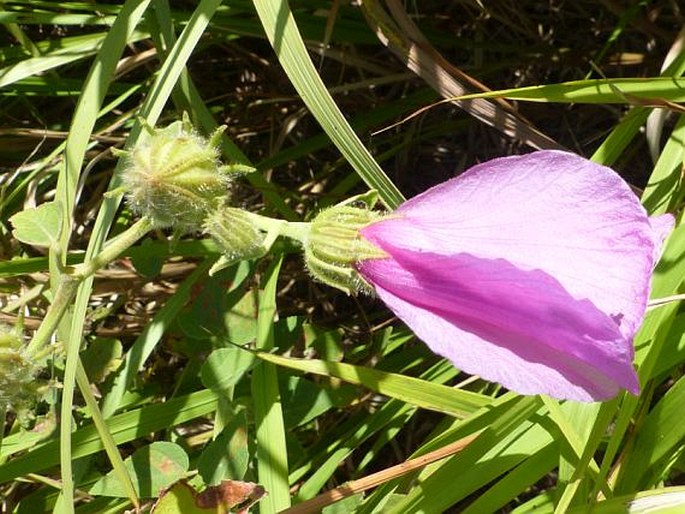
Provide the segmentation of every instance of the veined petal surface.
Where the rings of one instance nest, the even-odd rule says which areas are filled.
[[[540,151],[522,156],[505,157],[475,166],[457,178],[443,183],[404,203],[392,217],[365,228],[362,232],[365,237],[385,250],[384,244],[442,255],[466,253],[485,259],[505,259],[521,270],[540,270],[557,279],[573,298],[591,300],[598,309],[620,320],[620,331],[628,338],[632,338],[643,318],[649,293],[649,280],[654,264],[658,239],[672,221],[672,217],[656,218],[655,228],[629,186],[612,170],[573,154],[557,151]]]
[[[360,264],[361,273],[372,280],[378,295],[432,350],[453,362],[459,369],[499,383],[521,394],[546,394],[558,398],[591,401],[614,397],[623,387],[636,394],[640,389],[632,363],[632,343],[625,339],[614,321],[590,302],[576,300],[552,277],[538,270],[521,270],[504,260],[480,259],[465,253],[446,256],[385,247],[394,258],[369,260]]]
[[[379,297],[437,353],[450,359],[457,367],[525,394],[545,393],[554,397],[588,401],[608,399],[624,388],[636,394],[640,388],[632,364],[634,335],[642,321],[648,297],[650,278],[663,241],[673,224],[671,215],[650,219],[627,184],[612,170],[572,154],[556,151],[544,151],[489,161],[404,203],[392,216],[363,228],[361,234],[388,254],[388,258],[359,261],[359,273],[376,288]]]

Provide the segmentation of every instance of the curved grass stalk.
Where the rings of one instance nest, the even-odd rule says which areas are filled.
[[[387,207],[395,208],[405,199],[361,142],[330,95],[310,58],[287,1],[261,0],[254,0],[255,7],[268,37],[277,55],[278,59],[303,101],[342,154],[371,189],[377,189],[380,197]]]

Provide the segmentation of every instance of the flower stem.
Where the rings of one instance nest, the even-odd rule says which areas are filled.
[[[76,294],[80,280],[75,279],[68,275],[62,275],[52,302],[47,311],[45,317],[26,348],[25,353],[28,358],[32,357],[45,346],[49,343],[51,337],[57,328],[60,322]]]
[[[94,258],[75,267],[61,276],[52,302],[47,311],[43,321],[24,351],[28,358],[34,356],[47,345],[77,293],[79,285],[83,280],[111,262],[150,231],[154,224],[149,219],[144,217],[112,241]]]
[[[155,226],[149,217],[143,217],[105,246],[101,252],[90,260],[75,267],[70,275],[80,281],[88,277],[108,264],[143,237]]]
[[[306,222],[290,222],[283,220],[279,220],[260,215],[254,213],[246,212],[246,214],[255,226],[273,236],[273,239],[280,235],[296,240],[302,244],[306,242],[310,229],[312,223]]]

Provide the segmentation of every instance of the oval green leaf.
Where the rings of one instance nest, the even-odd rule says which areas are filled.
[[[10,220],[15,229],[12,232],[15,238],[24,243],[39,246],[48,247],[57,242],[60,235],[63,219],[61,208],[57,202],[47,202],[35,208],[28,209],[15,214]]]
[[[138,450],[124,461],[126,469],[131,477],[138,496],[142,498],[158,497],[161,491],[185,476],[189,466],[189,459],[183,448],[174,443],[159,441]],[[89,492],[93,495],[119,497],[128,497],[124,487],[112,471],[94,483]]]

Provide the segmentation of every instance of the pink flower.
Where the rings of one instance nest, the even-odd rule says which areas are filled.
[[[645,315],[651,274],[666,235],[674,226],[671,215],[650,219],[629,187],[614,171],[572,154],[556,151],[539,152],[489,161],[404,203],[390,217],[371,223],[360,231],[365,239],[384,251],[388,257],[362,259],[356,269],[394,313],[408,325],[434,352],[449,359],[457,368],[495,382],[521,394],[546,394],[556,398],[589,401],[609,399],[623,389],[639,394],[639,382],[633,366],[633,338]]]

